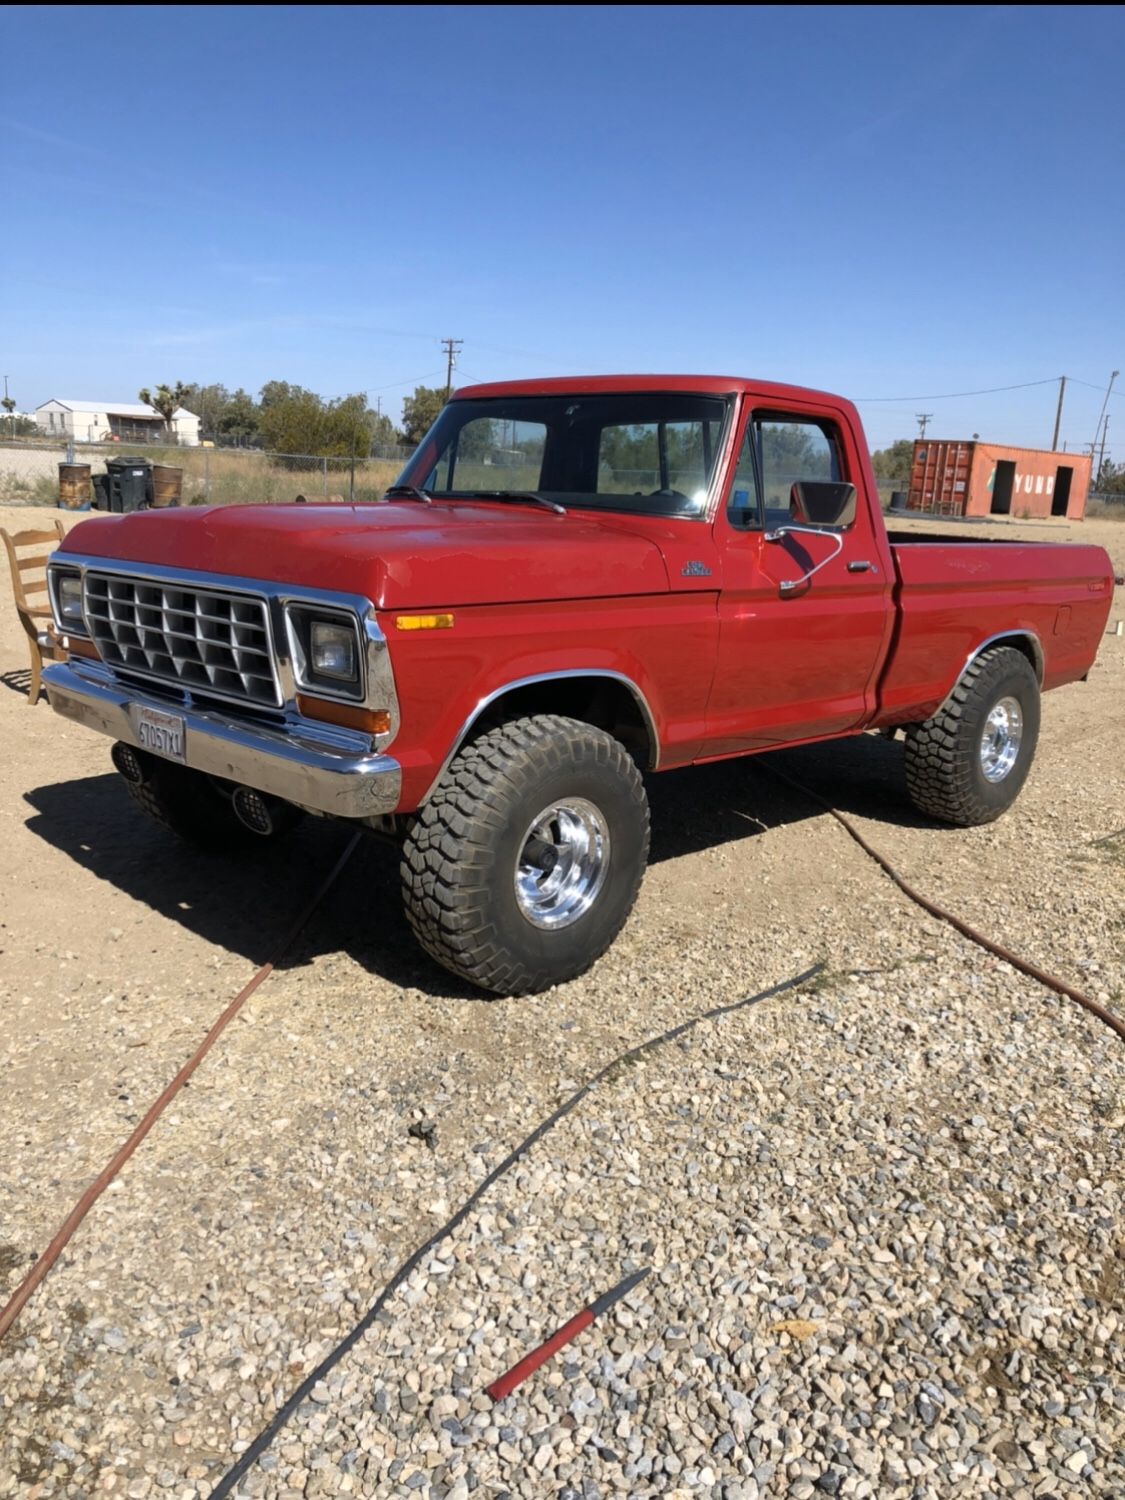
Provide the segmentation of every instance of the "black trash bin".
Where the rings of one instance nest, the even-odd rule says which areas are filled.
[[[109,510],[113,512],[131,512],[151,504],[152,496],[152,466],[150,460],[140,457],[120,457],[106,460],[106,470]]]
[[[891,493],[890,500],[890,510],[896,512],[907,510],[908,496],[907,492],[899,491],[896,490]]]

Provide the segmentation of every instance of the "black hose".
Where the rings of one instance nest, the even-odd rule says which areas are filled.
[[[1052,991],[1079,1004],[1125,1040],[1125,1020],[1086,993],[1007,949],[911,886],[884,854],[868,842],[853,824],[824,798],[774,766],[765,765],[764,769],[797,792],[816,803],[832,816],[856,843],[889,877],[908,898],[930,915],[948,924],[966,938]]]
[[[799,974],[746,998],[708,1010],[619,1054],[606,1064],[539,1125],[489,1173],[451,1218],[401,1264],[362,1318],[292,1392],[267,1425],[211,1490],[211,1500],[227,1497],[265,1451],[314,1388],[362,1338],[395,1291],[406,1281],[421,1262],[459,1227],[490,1187],[514,1166],[524,1154],[569,1113],[601,1082],[624,1064],[680,1036],[701,1023],[755,1005],[804,984],[823,970],[824,964],[816,964]]]

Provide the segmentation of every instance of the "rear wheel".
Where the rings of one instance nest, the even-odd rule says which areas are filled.
[[[1015,801],[1028,775],[1035,752],[1040,724],[1040,695],[1035,673],[1024,655],[1011,647],[996,647],[981,654],[968,667],[944,707],[928,721],[907,730],[905,766],[909,796],[919,810],[942,821],[963,827],[993,821]]]
[[[649,828],[647,801],[639,772],[625,748],[610,735],[580,721],[539,714],[502,725],[459,751],[414,823],[404,846],[401,869],[406,913],[419,943],[443,966],[479,987],[508,995],[535,992],[578,976],[610,946],[630,913],[647,863]]]

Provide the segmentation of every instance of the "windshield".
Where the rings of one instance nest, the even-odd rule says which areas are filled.
[[[613,395],[512,396],[485,400],[460,399],[448,403],[400,476],[399,483],[414,486],[436,499],[532,494],[565,506],[667,516],[702,516],[718,457],[729,403],[721,397],[669,393]]]

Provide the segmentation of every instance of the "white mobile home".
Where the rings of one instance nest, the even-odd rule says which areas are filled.
[[[118,441],[134,444],[172,440],[182,446],[197,446],[200,441],[200,418],[181,407],[175,412],[169,434],[161,417],[149,406],[135,403],[75,401],[52,399],[36,408],[35,419],[45,435],[80,443]]]

